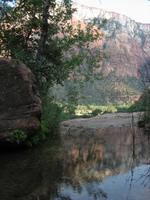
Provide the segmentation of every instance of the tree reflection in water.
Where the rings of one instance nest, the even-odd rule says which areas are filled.
[[[113,200],[149,200],[150,192],[150,164],[150,146],[148,137],[138,128],[134,127],[134,134],[133,132],[133,128],[125,127],[123,128],[109,128],[93,134],[88,133],[80,136],[71,135],[62,137],[61,143],[51,144],[55,142],[45,144],[37,149],[27,151],[19,153],[4,154],[0,154],[0,199],[5,200],[106,200],[104,199]]]
[[[100,134],[95,134],[93,138],[92,138],[87,135],[85,140],[85,136],[76,137],[72,135],[68,136],[64,139],[64,147],[68,153],[69,161],[73,163],[66,167],[71,178],[75,182],[70,185],[76,184],[74,185],[82,184],[82,196],[84,193],[84,198],[77,197],[80,199],[90,199],[91,194],[93,194],[92,199],[101,199],[108,198],[117,200],[119,197],[113,193],[108,190],[108,194],[107,193],[108,180],[113,180],[116,184],[119,190],[120,183],[119,178],[126,185],[126,189],[122,187],[123,198],[121,195],[122,200],[130,198],[130,193],[133,197],[133,191],[138,195],[138,191],[133,190],[132,189],[133,186],[138,188],[143,183],[139,182],[142,180],[141,175],[146,179],[147,183],[150,183],[150,180],[148,176],[145,172],[149,173],[149,169],[148,165],[142,165],[148,163],[150,159],[149,148],[150,147],[148,138],[145,134],[144,136],[142,131],[136,127],[132,127],[128,128],[120,128],[119,131],[117,129],[113,130],[106,130]],[[70,196],[77,192],[73,188],[69,188],[63,185],[63,189],[71,193]],[[73,166],[73,172],[69,171],[69,166]],[[111,190],[115,189],[115,184],[111,184],[112,189]],[[144,199],[148,200],[149,196]],[[87,183],[91,185],[87,187]],[[137,200],[137,197],[132,198]],[[138,185],[135,184],[138,182]]]

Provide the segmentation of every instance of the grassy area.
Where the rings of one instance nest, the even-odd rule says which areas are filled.
[[[88,115],[94,116],[99,115],[106,113],[110,113],[123,112],[134,112],[139,111],[142,109],[140,108],[139,108],[133,105],[133,103],[126,103],[122,104],[118,104],[114,105],[116,104],[100,105],[78,105],[75,111],[75,112],[77,116]]]
[[[83,105],[79,105],[75,106],[70,104],[64,104],[57,103],[58,106],[61,107],[62,112],[60,117],[61,121],[73,118],[82,117],[90,117],[104,114],[105,113],[109,113],[126,112],[133,112],[144,111],[144,107],[140,104],[137,104],[137,105],[130,102],[129,103],[119,104],[113,104],[101,105],[93,104]],[[70,111],[71,109],[69,108],[73,108],[73,112],[71,114]]]

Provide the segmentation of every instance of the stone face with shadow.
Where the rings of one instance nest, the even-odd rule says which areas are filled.
[[[0,58],[0,142],[2,143],[10,140],[11,136],[12,136],[14,131],[19,130],[23,132],[28,135],[34,133],[38,130],[40,126],[41,106],[41,102],[37,88],[35,78],[30,69],[25,66],[24,64],[19,61]]]

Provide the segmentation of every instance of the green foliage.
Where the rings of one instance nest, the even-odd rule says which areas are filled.
[[[129,103],[119,104],[112,104],[102,105],[94,104],[82,105],[78,105],[75,110],[75,116],[73,117],[89,117],[101,115],[107,113],[125,112],[132,112],[143,111],[142,107],[138,106],[139,105],[135,106],[133,105],[136,105],[132,102],[127,102]]]
[[[108,76],[104,78],[99,74],[97,75],[100,77],[90,74],[87,75],[86,70],[89,72],[91,70],[87,69],[84,69],[84,67],[81,68],[85,70],[86,71],[79,73],[80,72],[76,72],[73,74],[78,73],[79,75],[77,76],[79,80],[69,80],[65,80],[63,86],[61,85],[55,85],[51,90],[56,100],[64,104],[68,102],[68,98],[67,98],[69,90],[70,87],[75,89],[77,93],[78,99],[78,104],[88,105],[89,104],[103,105],[108,104],[121,104],[125,103],[128,104],[128,102],[132,101],[133,98],[141,94],[142,93],[142,89],[140,81],[132,77],[132,78],[127,77],[123,78],[118,78],[112,75]],[[80,76],[83,78],[84,76],[84,79],[80,80]]]
[[[58,105],[50,100],[47,100],[47,101],[43,107],[43,111],[41,123],[41,129],[42,133],[46,136],[51,132],[52,132],[57,129],[59,123],[61,119],[61,113],[63,112],[63,108]]]
[[[93,116],[101,115],[102,114],[102,110],[97,108],[98,109],[93,110],[91,114]]]
[[[117,112],[117,108],[113,105],[112,104],[108,104],[107,108],[105,112],[110,113],[116,113]]]
[[[10,142],[19,144],[25,142],[27,138],[27,136],[24,132],[24,131],[18,129],[14,130],[11,134],[10,138]]]
[[[86,49],[89,47],[89,43],[99,38],[100,34],[91,24],[87,24],[82,27],[82,24],[77,22],[72,25],[72,16],[75,10],[72,7],[72,1],[68,0],[61,1],[61,3],[55,0],[16,0],[11,8],[7,3],[8,1],[3,0],[3,5],[2,10],[4,11],[0,19],[0,56],[8,57],[21,60],[24,63],[30,68],[36,77],[42,98],[43,102],[43,108],[41,130],[37,136],[31,138],[31,142],[28,141],[29,145],[35,144],[46,138],[48,134],[57,128],[60,117],[67,118],[69,114],[74,115],[77,104],[77,91],[71,88],[68,94],[68,105],[63,108],[68,110],[68,113],[62,112],[62,108],[58,107],[53,101],[44,101],[44,98],[47,97],[47,93],[50,87],[56,83],[62,84],[62,81],[67,78],[70,71],[81,63],[85,56],[85,51],[83,56],[82,48]]]
[[[81,27],[81,23],[73,27],[71,21],[72,15],[76,9],[72,9],[72,4],[70,0],[61,1],[63,2],[58,4],[56,0],[45,0],[47,1],[39,0],[18,0],[14,7],[10,8],[6,14],[1,20],[0,27],[0,55],[7,57],[11,57],[23,61],[27,66],[31,68],[37,79],[42,94],[46,94],[49,87],[55,83],[62,83],[63,80],[67,78],[69,72],[74,67],[83,59],[80,54],[75,54],[70,50],[74,45],[78,48],[98,38],[99,34],[95,29],[93,32],[92,25],[87,25],[83,30]],[[69,56],[65,55],[69,54]],[[78,59],[78,63],[76,63]]]
[[[27,142],[28,147],[29,146],[36,145],[42,141],[43,141],[49,137],[50,137],[51,140],[53,136],[54,137],[57,136],[57,129],[60,121],[61,121],[63,109],[62,107],[52,101],[52,99],[48,98],[50,99],[46,99],[45,103],[44,101],[42,116],[41,123],[41,128],[37,134],[29,139]]]
[[[76,87],[74,86],[76,85],[72,85],[71,87],[71,84],[68,88],[67,93],[67,109],[70,114],[73,115],[75,114],[75,110],[78,104],[78,91]]]
[[[145,125],[145,124],[149,124],[150,122],[150,89],[148,88],[147,88],[141,97],[141,98],[137,103],[133,105],[133,107],[140,108],[141,111],[144,111],[143,115],[141,120],[143,128]]]
[[[90,104],[92,105],[82,105],[78,106],[76,110],[76,114],[82,116],[82,115],[91,117],[92,116],[103,115],[101,114],[108,113],[112,113],[117,112],[117,106],[115,105],[110,104],[106,105],[94,105]]]

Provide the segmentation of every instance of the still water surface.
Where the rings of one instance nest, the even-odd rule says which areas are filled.
[[[106,200],[150,200],[150,142],[148,136],[138,129],[134,129],[134,134],[128,127],[123,129],[116,129],[111,131],[107,129],[100,134],[73,135],[64,136],[60,139],[50,141],[35,149],[27,150],[21,152],[3,153],[0,154],[0,200]]]

